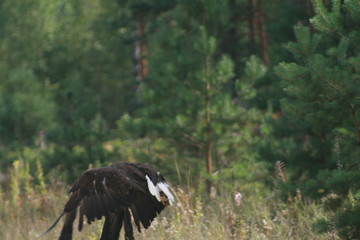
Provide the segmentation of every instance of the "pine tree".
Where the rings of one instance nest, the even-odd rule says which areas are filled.
[[[360,20],[359,16],[360,8],[356,0],[345,1],[333,0],[331,7],[323,4],[321,0],[313,0],[316,16],[310,20],[317,32],[312,34],[308,27],[300,26],[295,26],[296,42],[292,42],[287,45],[288,50],[294,55],[296,62],[288,63],[281,63],[276,69],[283,88],[287,95],[281,102],[287,125],[291,132],[283,143],[282,150],[277,153],[297,172],[297,178],[301,177],[304,181],[295,185],[302,185],[303,191],[313,197],[325,199],[327,203],[335,213],[334,223],[338,228],[343,237],[347,239],[358,239],[360,235],[360,166],[359,162],[360,154],[360,130],[359,126],[360,116],[360,51]]]
[[[241,41],[224,42],[222,33],[230,31],[229,25],[242,31],[243,29],[231,22],[231,10],[227,1],[220,2],[208,0],[201,1],[185,1],[178,4],[172,9],[158,15],[152,23],[156,27],[147,35],[149,70],[149,75],[140,87],[141,107],[134,115],[125,115],[119,122],[120,135],[139,139],[136,141],[151,139],[146,151],[142,156],[151,155],[147,160],[161,162],[162,166],[173,169],[175,159],[179,159],[180,175],[184,177],[200,175],[206,184],[207,193],[215,189],[218,182],[222,181],[223,185],[220,191],[235,187],[230,183],[240,176],[244,176],[245,169],[254,158],[254,154],[250,146],[258,136],[253,133],[258,131],[260,120],[264,115],[250,106],[248,101],[257,94],[253,87],[256,81],[264,75],[267,70],[256,57],[249,57],[247,51],[239,51],[246,48]],[[238,47],[239,56],[223,50],[226,42],[229,48]],[[160,160],[156,158],[161,150],[163,156]],[[236,91],[237,101],[233,100],[233,91]],[[241,65],[234,65],[234,55],[237,63],[241,61]],[[236,67],[238,73],[234,81]],[[192,181],[199,181],[195,177]],[[241,23],[246,26],[246,22]]]

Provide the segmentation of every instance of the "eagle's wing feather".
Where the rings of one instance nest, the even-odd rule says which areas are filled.
[[[78,230],[81,231],[83,227],[83,221],[85,216],[89,224],[94,221],[104,216],[108,217],[114,214],[120,216],[128,208],[130,208],[135,224],[140,232],[140,222],[143,227],[148,228],[153,220],[164,208],[167,200],[172,200],[172,195],[167,190],[167,185],[164,179],[151,165],[131,163],[116,163],[109,167],[96,168],[85,171],[76,181],[71,188],[71,195],[68,201],[65,205],[62,215],[69,216],[77,211],[80,206]],[[73,225],[74,217],[67,217],[65,221],[63,229]],[[158,194],[166,195],[165,201],[158,198]],[[62,231],[60,239],[65,239]],[[67,231],[67,236],[72,234],[72,232]],[[154,186],[156,191],[154,193]]]
[[[141,222],[144,228],[148,228],[153,220],[165,207],[163,203],[159,201],[156,197],[151,194],[149,190],[148,180],[146,178],[147,175],[151,175],[155,180],[157,176],[161,176],[157,172],[152,166],[144,164],[124,163],[116,163],[111,167],[118,169],[121,174],[127,176],[131,180],[132,186],[131,193],[132,199],[130,207],[136,225],[140,230],[139,222]]]
[[[132,187],[131,184],[130,179],[123,175],[116,169],[108,167],[102,167],[104,168],[99,168],[87,170],[76,182],[71,189],[72,194],[69,200],[65,205],[64,210],[66,212],[73,210],[80,206],[81,209],[80,214],[81,219],[83,214],[86,216],[88,223],[107,215],[110,213],[114,213],[126,206],[130,203],[133,197],[131,196],[130,191]]]

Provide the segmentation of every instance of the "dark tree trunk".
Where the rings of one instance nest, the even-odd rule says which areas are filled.
[[[134,71],[135,77],[138,82],[141,82],[147,77],[148,73],[148,65],[146,57],[147,55],[147,48],[145,40],[145,16],[143,15],[139,15],[136,25],[136,30],[134,33],[135,42],[134,53],[134,61],[135,59],[134,67]]]
[[[309,18],[309,19],[314,16],[314,12],[313,5],[311,0],[307,0],[306,7],[307,14]],[[313,34],[314,33],[316,32],[314,27],[313,24],[311,24],[310,20],[309,22],[310,30]]]
[[[236,0],[229,0],[229,7],[232,11],[229,20],[229,27],[225,34],[222,35],[221,47],[222,51],[228,55],[236,66],[240,66],[239,59],[239,52],[238,43],[240,38],[238,29],[240,18],[239,10],[239,6],[236,4]],[[231,80],[231,84],[230,89],[233,101],[237,99],[236,85],[236,81],[239,77],[239,68],[234,68],[234,76]]]
[[[262,9],[261,0],[258,0],[257,3],[257,16],[258,32],[261,45],[261,55],[263,63],[265,66],[269,66],[269,60],[267,52],[267,37],[264,20],[264,14]]]
[[[251,53],[255,53],[256,51],[255,45],[256,47],[255,36],[256,23],[255,12],[255,4],[256,6],[255,0],[248,0],[248,6],[249,12],[248,25],[249,29],[248,36],[250,45]]]
[[[353,105],[351,105],[351,112],[353,120],[355,130],[356,134],[357,140],[358,145],[360,146],[360,128],[359,123],[356,117],[356,111]]]
[[[212,132],[211,125],[210,104],[210,92],[211,88],[210,81],[210,74],[209,57],[206,57],[205,62],[205,75],[206,79],[205,86],[205,135],[205,154],[206,170],[209,175],[213,174],[212,173]],[[210,179],[207,179],[207,191],[209,195],[212,193],[212,189],[213,187],[212,183]]]

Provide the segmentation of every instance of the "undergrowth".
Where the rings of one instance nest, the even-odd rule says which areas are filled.
[[[177,200],[175,206],[166,208],[147,230],[143,229],[141,233],[135,233],[135,239],[159,240],[166,239],[191,240],[227,240],[244,239],[265,240],[269,239],[284,240],[339,239],[334,229],[321,234],[314,231],[314,224],[319,219],[329,219],[331,216],[323,210],[321,204],[302,200],[299,196],[284,202],[276,191],[270,191],[260,194],[255,189],[244,192],[241,201],[235,202],[231,194],[227,197],[220,197],[211,199],[186,192],[180,187],[174,189]],[[9,171],[10,178],[4,182],[0,192],[0,216],[2,220],[0,227],[0,239],[8,240],[27,239],[34,239],[48,228],[60,213],[68,197],[68,186],[53,180],[45,186],[41,165],[37,164],[36,176],[30,176],[28,164],[17,160]],[[86,225],[81,233],[74,231],[74,239],[99,239],[102,228],[102,219],[90,225]],[[49,233],[41,239],[57,239],[60,233],[62,221]],[[120,239],[124,239],[122,234]]]

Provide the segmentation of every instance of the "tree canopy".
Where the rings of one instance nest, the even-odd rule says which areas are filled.
[[[125,1],[93,0],[64,0],[58,1],[36,0],[2,0],[0,4],[0,146],[0,169],[2,173],[16,160],[29,161],[30,169],[36,169],[39,160],[48,176],[67,182],[71,181],[85,168],[119,161],[146,162],[161,166],[162,172],[170,181],[201,193],[222,195],[252,186],[268,186],[276,178],[273,167],[276,162],[286,165],[287,180],[282,182],[283,196],[294,195],[299,190],[308,201],[323,201],[327,210],[335,213],[332,222],[318,222],[327,227],[336,226],[345,239],[360,239],[360,74],[360,6],[358,0],[339,1],[303,0],[227,0],[159,1],[147,0]]]

